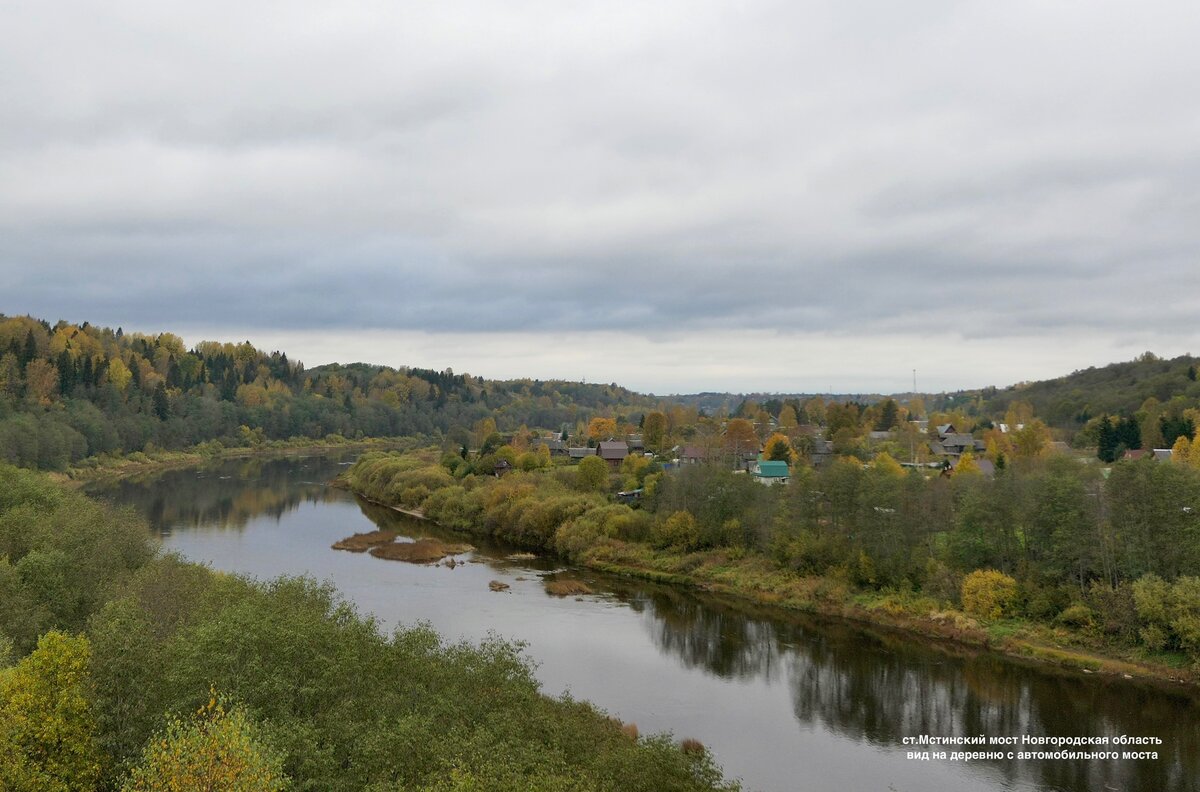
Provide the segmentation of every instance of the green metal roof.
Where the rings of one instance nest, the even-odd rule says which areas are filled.
[[[788,477],[790,473],[787,462],[781,461],[759,461],[757,475],[764,477],[779,478]]]

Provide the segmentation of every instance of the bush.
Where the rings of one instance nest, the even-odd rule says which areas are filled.
[[[602,491],[608,488],[609,477],[608,464],[597,456],[587,456],[577,466],[576,484],[579,489],[585,491]]]
[[[1017,600],[1017,583],[1013,578],[997,570],[975,570],[965,577],[962,584],[961,597],[964,610],[969,614],[984,619],[996,619],[1011,612]]]
[[[695,518],[687,511],[677,511],[664,520],[655,524],[652,529],[650,538],[652,546],[662,549],[667,548],[682,550],[689,550],[695,548],[699,541],[699,531]]]
[[[1093,615],[1091,609],[1079,602],[1068,607],[1059,614],[1056,620],[1059,624],[1070,627],[1077,628],[1087,628],[1093,626]]]

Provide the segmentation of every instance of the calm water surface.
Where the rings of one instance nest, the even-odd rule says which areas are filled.
[[[1189,694],[1135,682],[1047,671],[978,652],[941,650],[891,634],[750,607],[680,590],[573,570],[598,593],[578,598],[557,598],[544,592],[544,576],[565,571],[551,559],[512,560],[509,546],[482,546],[457,568],[414,565],[329,549],[335,540],[384,525],[414,537],[439,534],[437,529],[369,504],[324,484],[353,458],[325,457],[240,461],[99,485],[91,493],[143,511],[168,549],[218,569],[267,579],[280,575],[305,574],[332,581],[362,611],[372,613],[386,628],[426,620],[445,636],[476,641],[492,633],[524,642],[546,692],[586,698],[641,729],[697,738],[713,750],[729,777],[740,777],[748,789],[778,792],[1033,790],[1163,792],[1200,789],[1200,708]],[[1066,736],[1142,735],[1162,737],[1158,760],[925,762],[907,760],[903,737],[919,735]],[[491,579],[509,583],[508,592],[489,591]]]

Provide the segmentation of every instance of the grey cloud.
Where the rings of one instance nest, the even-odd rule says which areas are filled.
[[[364,1],[338,5],[297,2],[266,12],[230,2],[182,8],[127,0],[98,11],[33,4],[0,12],[0,311],[126,324],[471,331],[633,330],[653,336],[670,330],[716,333],[756,328],[783,333],[961,333],[973,339],[1023,332],[1094,332],[1118,339],[1168,321],[1190,334],[1200,285],[1199,182],[1197,6],[1180,1],[1142,3],[1134,20],[1115,7],[1067,8],[1032,2],[805,3],[401,4]]]

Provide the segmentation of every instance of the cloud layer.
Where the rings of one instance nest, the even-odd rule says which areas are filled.
[[[540,337],[509,374],[540,368],[537,350],[564,333],[621,334],[646,341],[683,332],[696,350],[734,333],[765,333],[804,342],[910,338],[929,356],[965,356],[1014,338],[1085,339],[1100,356],[1144,342],[1159,349],[1192,343],[1200,300],[1200,170],[1200,7],[1193,3],[884,2],[470,3],[240,3],[119,2],[17,5],[0,13],[0,311],[155,328],[235,328],[268,334],[356,330]],[[1022,354],[1032,369],[1040,354],[1035,344]]]

